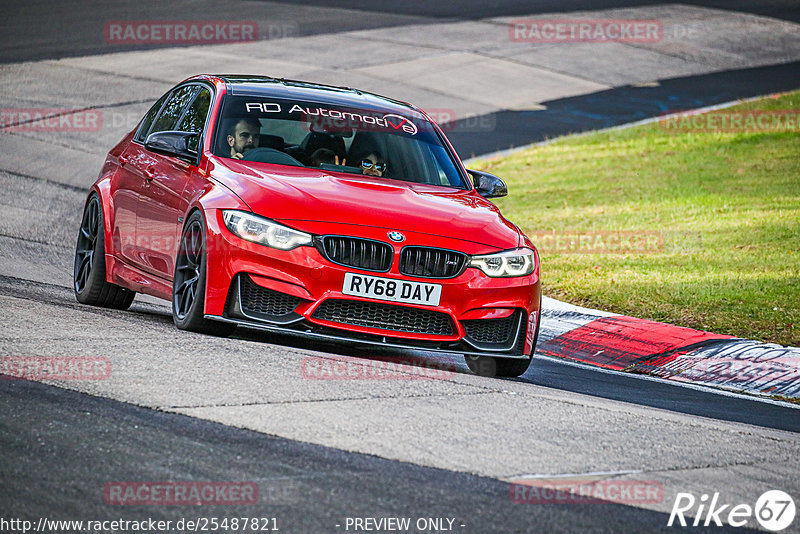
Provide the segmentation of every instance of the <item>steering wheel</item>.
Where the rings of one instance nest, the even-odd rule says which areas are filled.
[[[301,162],[289,155],[276,149],[263,147],[259,147],[250,150],[244,153],[242,160],[264,163],[298,166],[304,166]]]

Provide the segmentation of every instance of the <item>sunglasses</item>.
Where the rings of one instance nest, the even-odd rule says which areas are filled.
[[[386,169],[387,165],[385,162],[381,162],[375,163],[368,159],[361,160],[361,165],[362,169],[366,170],[371,169],[374,167],[377,172],[383,173]]]

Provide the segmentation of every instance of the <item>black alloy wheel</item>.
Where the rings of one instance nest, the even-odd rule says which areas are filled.
[[[128,289],[108,282],[106,278],[103,214],[99,196],[94,192],[87,202],[82,219],[76,246],[73,277],[73,288],[78,301],[85,304],[123,310],[127,309],[131,305],[136,293]]]
[[[172,303],[173,321],[179,329],[219,336],[226,336],[232,333],[236,325],[204,318],[204,304],[207,257],[206,250],[205,223],[200,211],[195,211],[188,219],[184,227],[175,263],[175,271],[173,280]]]

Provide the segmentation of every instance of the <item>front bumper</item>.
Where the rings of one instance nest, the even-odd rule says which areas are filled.
[[[271,332],[289,334],[330,341],[354,342],[390,347],[516,358],[525,358],[531,355],[538,325],[541,296],[537,268],[530,276],[515,278],[490,278],[475,268],[468,268],[453,279],[426,279],[400,275],[398,264],[401,247],[411,245],[456,249],[471,254],[491,252],[478,245],[466,244],[474,250],[463,250],[465,243],[423,234],[406,233],[407,241],[393,247],[395,256],[389,271],[377,273],[336,264],[325,258],[315,247],[299,247],[290,251],[281,251],[243,240],[227,231],[217,210],[206,212],[208,261],[205,308],[205,317]],[[342,294],[344,276],[348,272],[393,279],[442,284],[441,300],[438,306],[402,304]],[[331,232],[387,242],[385,229],[351,225],[345,230],[338,224]]]

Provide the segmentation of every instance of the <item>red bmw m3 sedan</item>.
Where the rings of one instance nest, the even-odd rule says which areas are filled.
[[[483,375],[518,376],[528,370],[538,334],[541,302],[538,253],[530,240],[487,199],[506,195],[506,185],[494,175],[465,169],[442,131],[419,107],[356,89],[257,76],[200,75],[185,80],[161,97],[127,136],[111,150],[87,198],[77,243],[74,267],[74,292],[81,303],[126,310],[137,291],[172,301],[174,324],[181,329],[225,336],[239,326],[317,339],[463,354],[470,369]]]

